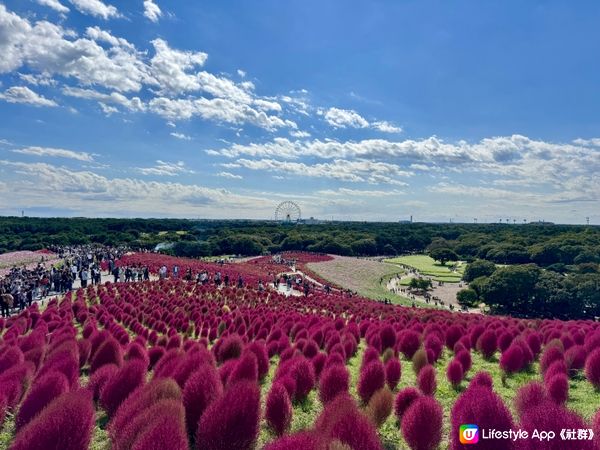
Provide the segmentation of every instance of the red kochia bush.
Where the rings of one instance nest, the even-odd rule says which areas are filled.
[[[321,375],[319,383],[319,397],[322,402],[326,403],[334,399],[339,393],[349,391],[350,375],[345,366],[339,364],[335,364],[324,369]]]
[[[347,412],[338,420],[333,425],[331,428],[330,438],[337,439],[348,446],[352,449],[371,450],[384,450],[376,429],[366,416],[356,409]]]
[[[401,426],[402,435],[412,450],[433,450],[437,448],[441,440],[443,412],[441,405],[431,397],[423,396],[416,399],[408,408],[402,417]]]
[[[493,380],[491,376],[488,372],[484,371],[478,371],[475,375],[471,380],[469,386],[479,386],[486,387],[491,389],[493,386]]]
[[[427,364],[419,373],[417,379],[417,383],[420,390],[426,395],[434,395],[437,387],[436,376],[435,368],[431,365]]]
[[[479,336],[476,345],[477,350],[487,359],[491,358],[495,352],[497,348],[497,340],[496,335],[492,330],[487,330]]]
[[[120,344],[115,339],[109,338],[99,346],[92,359],[90,370],[91,373],[95,372],[97,369],[106,364],[114,364],[120,367],[122,365],[123,359],[122,350]]]
[[[523,368],[524,364],[523,357],[523,352],[519,345],[510,345],[502,354],[500,360],[500,365],[503,370],[507,373],[514,373],[519,371]]]
[[[399,350],[404,354],[407,359],[411,359],[416,351],[420,348],[421,340],[420,335],[416,332],[411,330],[407,330],[402,333],[399,343]]]
[[[393,391],[397,386],[401,377],[401,364],[397,357],[391,357],[385,364],[385,372],[386,382],[389,388]]]
[[[326,445],[323,439],[315,433],[311,432],[303,431],[301,432],[284,436],[271,442],[264,447],[264,450],[324,450]]]
[[[247,350],[251,352],[256,356],[258,372],[259,379],[263,379],[267,375],[269,368],[269,359],[267,351],[265,346],[262,342],[258,342],[254,341],[247,346]]]
[[[569,383],[568,378],[566,374],[556,374],[549,379],[546,383],[546,387],[549,397],[558,404],[562,405],[566,402],[568,398],[569,388]]]
[[[587,358],[585,365],[585,371],[586,377],[590,383],[591,383],[598,389],[600,389],[600,347],[591,353]]]
[[[92,394],[94,401],[98,401],[101,392],[104,386],[110,378],[116,374],[119,369],[116,365],[112,364],[106,364],[101,367],[92,374],[88,382],[87,388]]]
[[[518,389],[514,401],[515,409],[520,417],[522,416],[527,409],[534,407],[547,401],[546,391],[543,385],[538,382],[529,382]]]
[[[449,364],[447,368],[446,375],[448,380],[451,385],[455,388],[460,385],[463,378],[463,368],[461,363],[455,358]]]
[[[24,358],[23,352],[17,347],[9,347],[4,353],[0,355],[0,373],[2,373],[9,368],[23,362]]]
[[[253,352],[245,352],[237,361],[236,365],[228,378],[228,384],[232,384],[238,381],[242,381],[243,380],[257,382],[258,380],[258,368],[256,356]]]
[[[556,437],[548,441],[544,441],[541,445],[536,439],[528,439],[522,440],[519,450],[536,450],[542,448],[545,450],[562,450],[567,449],[588,450],[592,450],[594,446],[592,441],[582,440],[578,440],[572,443],[568,443],[559,438],[562,429],[587,429],[589,428],[585,421],[575,413],[567,409],[552,402],[545,402],[537,406],[527,409],[524,413],[520,423],[520,427],[529,433],[529,437],[533,434],[534,430],[554,431]]]
[[[146,363],[141,360],[134,359],[126,364],[121,368],[107,381],[102,390],[100,396],[100,404],[106,411],[108,416],[112,417],[119,406],[125,399],[132,392],[144,382],[146,373]]]
[[[204,364],[188,378],[183,391],[183,401],[185,408],[187,429],[191,435],[195,435],[199,419],[207,407],[211,403],[222,395],[223,389],[219,376],[213,365]]]
[[[279,436],[281,435],[290,427],[293,413],[291,401],[286,389],[281,383],[275,382],[272,386],[267,397],[265,411],[265,418],[268,424],[275,432]]]
[[[249,450],[253,448],[259,431],[260,407],[260,392],[256,383],[242,381],[235,384],[229,388],[221,398],[211,403],[201,416],[196,437],[197,447],[207,450]]]
[[[135,418],[161,401],[166,400],[173,400],[177,402],[181,402],[181,390],[175,381],[171,379],[158,379],[150,382],[140,387],[130,394],[127,398],[121,405],[109,423],[107,428],[113,442],[114,450],[124,441],[129,432],[130,439],[134,439],[130,436],[136,436],[138,432],[128,431],[127,427],[132,423]]]
[[[63,373],[57,372],[51,372],[36,381],[23,401],[16,416],[15,425],[17,430],[23,427],[57,397],[69,391],[69,382]]]
[[[189,445],[185,427],[184,410],[181,403],[170,400],[163,400],[170,405],[164,408],[157,408],[156,415],[148,417],[147,424],[144,430],[139,433],[130,449],[132,450],[161,450],[165,449],[174,450],[189,450]]]
[[[400,422],[405,412],[412,403],[418,398],[422,396],[421,392],[415,388],[411,387],[407,387],[399,391],[398,395],[396,397],[394,405],[394,413]]]
[[[368,363],[361,371],[358,386],[358,393],[364,404],[367,404],[374,393],[385,385],[385,370],[382,362],[378,360]]]
[[[545,372],[553,362],[564,359],[564,355],[562,349],[558,347],[553,345],[554,346],[546,347],[540,359],[540,368],[542,373],[546,373]]]
[[[450,448],[453,450],[462,450],[464,445],[459,442],[459,427],[463,424],[476,424],[481,428],[503,430],[509,430],[513,428],[513,422],[512,417],[508,409],[499,396],[488,387],[482,386],[471,386],[458,397],[450,413],[452,427],[451,436],[451,444]],[[484,440],[480,439],[477,445],[478,449],[493,450],[498,450],[513,449],[512,441],[508,440]]]
[[[95,421],[95,414],[92,399],[90,393],[84,390],[79,390],[61,395],[51,402],[47,407],[17,433],[9,450],[77,450],[88,449]]]
[[[310,361],[309,361],[303,357],[294,363],[291,369],[290,374],[296,382],[294,397],[296,401],[301,401],[308,396],[309,392],[314,388],[316,380],[315,379],[314,369]]]
[[[229,359],[233,359],[237,358],[241,355],[243,347],[243,342],[241,338],[237,335],[232,335],[221,339],[223,340],[215,345],[218,345],[216,357],[218,362],[223,362]]]

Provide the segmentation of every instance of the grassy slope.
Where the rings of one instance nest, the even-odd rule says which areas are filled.
[[[456,282],[460,282],[465,266],[463,263],[459,263],[458,272],[452,272],[449,265],[444,266],[437,262],[427,255],[408,255],[386,260],[386,262],[396,264],[402,264],[417,269],[421,274],[433,277],[435,281]]]
[[[383,299],[388,299],[394,304],[399,304],[408,306],[412,306],[412,301],[405,297],[390,292],[386,287],[387,281],[396,274],[404,272],[399,266],[376,261],[346,257],[336,257],[334,260],[307,264],[308,268],[313,271],[321,277],[335,284],[346,287],[365,297],[378,300]]]

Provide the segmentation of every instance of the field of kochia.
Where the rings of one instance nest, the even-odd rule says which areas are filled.
[[[155,273],[161,265],[178,265],[181,272],[220,271],[234,280],[243,275],[244,287],[204,285],[179,279],[99,285],[77,290],[40,308],[36,305],[9,319],[0,319],[0,448],[53,450],[109,449],[132,450],[242,450],[411,449],[415,450],[460,449],[459,426],[474,423],[481,429],[554,431],[558,437],[562,428],[591,429],[600,438],[600,323],[588,321],[529,320],[387,305],[334,290],[329,294],[317,289],[306,296],[285,296],[271,290],[259,291],[256,283],[285,270],[266,258],[224,265],[152,254],[128,255],[120,264],[144,264]],[[600,440],[563,441],[559,438],[551,441],[480,440],[475,449],[599,449]],[[298,253],[299,265],[326,260],[328,256]]]

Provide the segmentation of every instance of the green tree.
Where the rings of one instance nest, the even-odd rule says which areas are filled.
[[[441,248],[436,248],[432,250],[428,255],[435,260],[440,261],[441,264],[444,265],[449,261],[454,261],[458,260],[458,256],[454,251],[449,248],[439,247]]]
[[[466,288],[461,290],[457,292],[457,300],[459,304],[464,307],[473,307],[477,305],[478,301],[478,295],[475,290],[470,288]]]
[[[484,276],[485,277],[489,277],[494,273],[496,269],[496,265],[490,261],[484,260],[475,260],[475,261],[467,265],[464,272],[463,276],[463,280],[467,282],[471,282],[476,278]]]

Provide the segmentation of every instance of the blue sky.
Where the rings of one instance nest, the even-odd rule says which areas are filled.
[[[598,2],[352,1],[208,1],[0,0],[0,173],[0,214],[80,216],[271,218],[278,201],[296,200],[306,216],[360,220],[400,220],[412,215],[418,220],[447,221],[549,220],[566,223],[600,222],[600,91],[598,83],[600,39]]]

